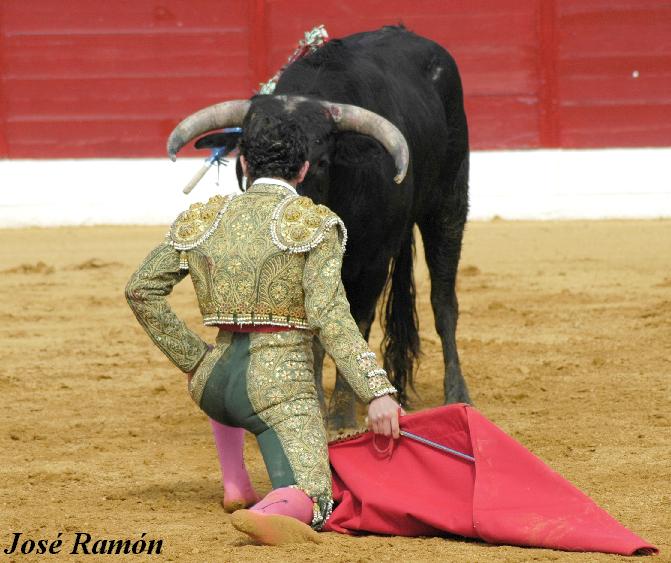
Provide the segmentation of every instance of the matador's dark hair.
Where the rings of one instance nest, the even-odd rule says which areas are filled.
[[[308,155],[308,139],[302,128],[292,115],[282,112],[272,114],[257,110],[252,115],[250,111],[243,123],[243,131],[240,141],[240,154],[244,155],[248,165],[250,181],[262,177],[276,177],[288,180],[295,178],[299,172]]]

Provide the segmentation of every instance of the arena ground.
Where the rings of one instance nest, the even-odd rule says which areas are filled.
[[[128,276],[166,229],[154,227],[84,227],[0,231],[0,340],[1,344],[0,391],[2,465],[0,469],[1,547],[6,548],[14,531],[35,538],[55,538],[59,531],[67,544],[78,530],[99,538],[162,538],[162,561],[583,561],[615,561],[613,556],[487,545],[479,542],[436,538],[348,537],[324,533],[324,544],[273,548],[250,545],[230,524],[218,503],[221,493],[214,447],[206,420],[187,397],[184,378],[151,344],[124,303],[123,288]],[[458,337],[463,368],[478,408],[634,531],[661,548],[660,562],[671,554],[671,425],[669,376],[671,372],[671,220],[644,221],[474,222],[467,227],[459,284],[461,314]],[[423,358],[418,374],[415,409],[441,403],[441,353],[428,301],[429,283],[422,260],[417,267]],[[200,324],[192,290],[188,281],[178,288],[171,303],[194,328]],[[252,479],[262,493],[270,488],[256,446],[250,439],[247,450]],[[201,334],[212,339],[212,329],[198,328]]]

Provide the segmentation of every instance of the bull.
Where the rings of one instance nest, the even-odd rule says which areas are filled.
[[[210,132],[227,127],[242,126],[258,112],[293,113],[310,137],[309,172],[297,191],[330,208],[342,218],[350,234],[341,274],[353,316],[366,340],[369,336],[378,301],[387,288],[384,316],[383,361],[392,381],[400,391],[400,400],[406,403],[420,349],[413,274],[415,224],[421,233],[431,281],[431,302],[444,354],[444,402],[471,402],[462,373],[456,343],[458,307],[455,285],[468,207],[469,144],[461,81],[456,62],[443,47],[400,26],[387,26],[375,31],[365,32],[330,41],[311,54],[292,63],[281,75],[273,95],[258,95],[249,100],[227,101],[202,110],[180,122],[169,138],[168,151],[172,159],[184,145],[208,132],[196,146],[216,146],[226,142],[226,134]],[[328,412],[329,425],[335,429],[355,424],[355,398],[347,383],[338,373]],[[315,374],[320,391],[324,351],[315,344]]]

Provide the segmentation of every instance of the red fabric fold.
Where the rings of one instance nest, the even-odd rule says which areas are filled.
[[[328,445],[333,474],[334,495],[337,505],[324,530],[345,533],[372,533],[407,536],[442,535],[450,534],[481,539],[490,543],[542,547],[572,551],[596,551],[623,555],[657,553],[656,548],[621,525],[586,496],[473,408],[467,405],[450,405],[405,416],[401,422],[402,429],[475,457],[474,463],[404,437],[395,442],[391,455],[384,451],[388,440],[367,433]]]

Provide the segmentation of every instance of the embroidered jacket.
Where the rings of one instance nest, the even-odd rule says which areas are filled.
[[[177,218],[163,243],[153,250],[130,279],[126,288],[126,297],[138,320],[157,346],[184,372],[192,372],[207,353],[207,344],[181,321],[170,308],[166,299],[176,284],[190,273],[205,325],[238,324],[273,325],[313,331],[361,400],[367,402],[378,396],[395,392],[352,318],[341,278],[341,268],[347,231],[341,220],[325,206],[314,204],[309,198],[297,196],[281,185],[256,183],[243,194],[229,197],[215,196],[205,204],[195,203]]]

